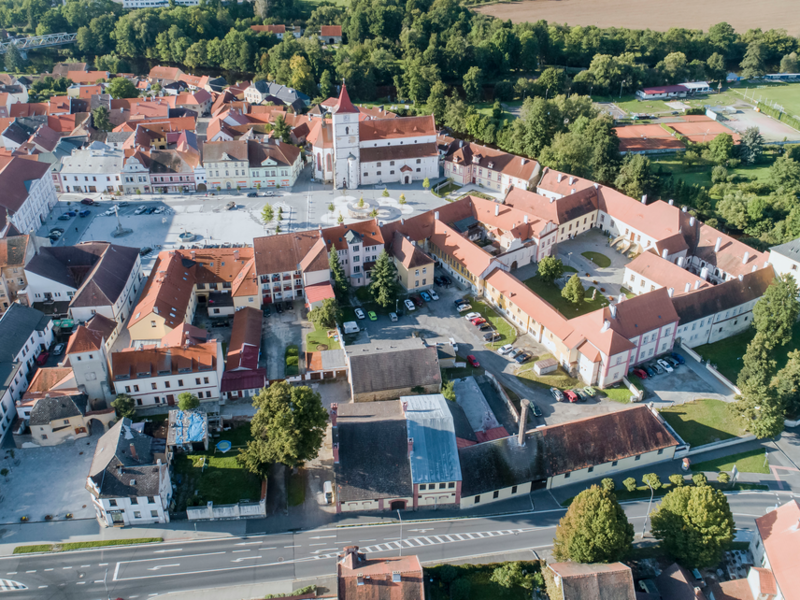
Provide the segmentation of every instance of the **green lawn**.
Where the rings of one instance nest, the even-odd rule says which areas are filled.
[[[461,188],[462,186],[455,183],[451,182],[438,189],[435,193],[441,197],[449,194]]]
[[[730,409],[728,403],[713,399],[701,399],[674,406],[661,410],[661,415],[687,443],[693,446],[698,446],[735,437],[741,436],[745,434],[736,417]]]
[[[695,165],[687,167],[683,162],[673,155],[658,157],[652,157],[657,173],[664,175],[672,174],[676,179],[680,179],[689,185],[696,184],[710,189],[713,185],[711,178],[711,171],[714,165]],[[759,164],[742,166],[729,170],[729,173],[737,175],[743,179],[751,181],[759,181],[766,182],[769,178],[769,168],[774,160],[774,156],[769,156],[766,160],[762,160]]]
[[[692,464],[691,469],[696,472],[707,472],[711,471],[720,472],[731,472],[735,463],[738,471],[747,473],[770,474],[766,450],[762,448],[745,452],[736,454],[708,461]]]
[[[456,579],[465,578],[470,582],[468,600],[530,600],[532,593],[521,587],[505,588],[491,581],[492,572],[501,564],[489,564],[487,565],[469,565],[437,566],[425,569],[425,577],[428,581],[426,596],[433,600],[451,600],[451,593],[448,585],[441,580],[441,573],[443,569],[455,568],[456,572]],[[540,568],[539,563],[529,562],[523,562],[523,569],[529,573],[537,572]]]
[[[703,345],[694,349],[704,358],[711,362],[722,374],[735,384],[737,380],[738,374],[742,367],[742,358],[746,351],[747,346],[755,335],[755,329],[751,327],[747,331],[712,344]],[[776,349],[775,357],[778,369],[782,368],[787,364],[789,352],[800,349],[800,322],[794,325],[792,338],[786,345]]]
[[[525,281],[524,284],[549,303],[564,316],[569,319],[588,313],[608,305],[608,299],[599,290],[594,301],[591,300],[594,287],[589,287],[586,291],[584,300],[580,305],[576,306],[569,302],[561,296],[561,291],[556,285],[543,282],[538,275]]]
[[[622,294],[623,294],[629,299],[634,298],[636,295],[629,290],[623,286],[621,286],[620,290]]]
[[[106,547],[145,544],[162,542],[164,538],[131,538],[133,539],[105,540],[67,543],[61,544],[42,544],[36,545],[18,546],[14,548],[13,554],[19,554],[45,552],[59,552],[101,547]]]
[[[176,453],[173,463],[177,480],[180,481],[175,498],[178,511],[185,510],[186,506],[203,506],[210,500],[216,504],[232,504],[243,500],[258,501],[261,493],[261,479],[241,468],[236,459],[238,451],[234,449],[225,454],[221,454],[212,447],[208,452]],[[249,425],[244,425],[223,434],[222,438],[230,441],[236,446],[243,446],[250,437]]]
[[[493,117],[493,102],[484,102],[474,105],[478,113],[489,117]],[[518,117],[504,109],[503,109],[501,125],[499,127],[506,123],[510,123]],[[506,102],[502,104],[509,105],[520,104],[522,103]]]
[[[554,387],[563,390],[578,387],[583,387],[581,380],[572,377],[560,366],[554,371],[550,373],[542,375],[537,375],[533,368],[534,365],[537,361],[549,358],[553,358],[553,354],[544,354],[540,356],[534,356],[522,367],[517,371],[516,376],[521,379],[524,383],[530,387],[544,386],[548,388]]]
[[[297,473],[293,473],[290,475],[288,487],[288,506],[297,506],[303,504],[305,500],[305,492],[306,488],[305,484],[306,474],[305,470],[299,469]]]
[[[314,330],[308,333],[306,339],[306,350],[311,351],[326,350],[324,349],[335,350],[340,349],[340,344],[332,337],[327,337],[328,328],[319,328],[315,325]],[[327,348],[319,348],[319,346],[327,346]]]
[[[471,304],[472,308],[470,312],[477,312],[485,319],[492,324],[500,335],[500,339],[487,345],[490,348],[498,348],[504,345],[513,343],[516,339],[517,335],[517,330],[491,307],[487,304],[475,298],[470,297],[466,299]]]
[[[608,388],[598,391],[603,394],[610,400],[621,403],[629,403],[632,395],[628,388],[621,384],[620,387],[614,388]]]
[[[769,84],[747,85],[736,88],[735,94],[742,100],[746,96],[748,102],[755,102],[760,98],[764,101],[773,101],[783,106],[783,110],[788,113],[796,116],[800,116],[800,83],[771,83]],[[756,100],[751,100],[754,95]]]
[[[588,251],[582,253],[582,256],[588,259],[601,268],[608,268],[611,264],[611,260],[606,256],[600,253]]]

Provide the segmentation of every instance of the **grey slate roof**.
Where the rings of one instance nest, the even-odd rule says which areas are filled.
[[[436,347],[421,347],[410,349],[375,353],[372,349],[368,355],[350,354],[350,360],[352,385],[354,394],[375,392],[438,384],[442,384]]]
[[[51,319],[38,310],[16,303],[12,303],[0,319],[0,358],[0,362],[13,362],[31,335],[33,331],[44,331]]]
[[[799,238],[771,248],[769,252],[774,252],[781,255],[796,261],[800,261],[800,238]]]
[[[88,397],[84,393],[72,396],[68,395],[60,396],[46,396],[38,400],[31,411],[29,422],[30,425],[47,425],[54,421],[68,419],[72,417],[85,414]]]
[[[403,396],[400,400],[404,408],[407,421],[408,438],[413,439],[413,449],[410,460],[412,480],[413,484],[460,481],[462,477],[453,420],[447,405],[448,401],[440,394],[433,395]]]
[[[158,468],[154,460],[152,448],[153,439],[149,436],[131,429],[132,422],[124,417],[98,440],[90,469],[89,476],[99,488],[101,498],[117,498],[135,496],[156,496],[159,492]],[[132,445],[135,450],[136,459],[131,450]]]
[[[336,476],[337,498],[342,502],[357,501],[384,498],[408,497],[412,494],[411,471],[407,454],[407,427],[399,402],[385,402],[339,404],[337,427],[334,431],[334,442],[339,444],[340,463],[333,466]]]
[[[22,365],[20,362],[0,362],[0,398],[1,400],[6,391],[11,385],[18,372]]]

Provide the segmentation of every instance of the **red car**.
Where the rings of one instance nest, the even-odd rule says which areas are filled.
[[[82,203],[80,204],[91,206],[95,204],[94,200],[93,200],[89,198],[85,198],[80,201]]]
[[[49,352],[45,351],[44,351],[38,355],[35,360],[36,364],[40,366],[44,365],[47,361],[49,357]]]
[[[485,319],[481,317],[474,318],[476,319],[471,320],[471,323],[476,326],[483,325],[481,324],[487,323]]]
[[[467,360],[473,368],[478,368],[480,365],[478,361],[474,355],[468,355]]]
[[[418,296],[410,296],[411,301],[413,302],[416,307],[419,307],[423,306],[423,302],[421,298]]]
[[[576,393],[571,390],[565,390],[563,393],[566,399],[571,403],[576,403],[580,400]]]
[[[644,370],[637,368],[633,370],[633,374],[640,378],[641,379],[646,379],[648,378],[647,374]]]

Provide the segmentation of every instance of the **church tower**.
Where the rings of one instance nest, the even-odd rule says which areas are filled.
[[[359,111],[351,102],[344,83],[343,83],[337,105],[332,110],[332,116],[334,155],[334,172],[333,177],[335,189],[345,187],[349,189],[356,189],[360,182],[359,121]]]

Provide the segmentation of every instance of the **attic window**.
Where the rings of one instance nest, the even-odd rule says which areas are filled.
[[[131,486],[135,486],[136,484],[136,480],[131,478],[130,483]]]

